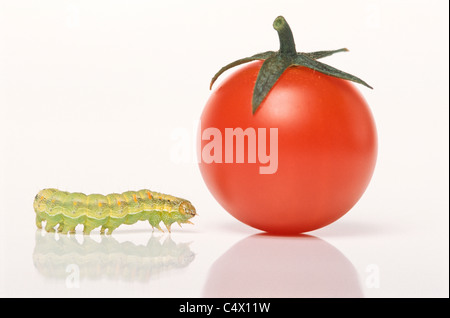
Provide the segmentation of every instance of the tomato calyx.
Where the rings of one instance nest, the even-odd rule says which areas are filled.
[[[372,89],[365,81],[355,76],[339,70],[316,60],[340,52],[349,51],[345,48],[334,50],[310,52],[310,53],[297,52],[292,32],[284,17],[278,16],[273,23],[273,27],[278,33],[280,44],[280,51],[268,51],[237,60],[221,68],[213,77],[210,84],[210,90],[214,83],[221,74],[231,68],[246,63],[257,60],[264,60],[257,77],[253,92],[252,101],[252,113],[254,114],[262,102],[280,77],[289,66],[304,66],[324,74],[358,83]]]

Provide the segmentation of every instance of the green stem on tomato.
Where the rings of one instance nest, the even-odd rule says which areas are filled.
[[[363,85],[369,88],[373,88],[358,77],[352,75],[339,70],[328,65],[317,61],[317,59],[325,57],[340,52],[349,51],[345,48],[336,50],[312,52],[308,53],[297,52],[293,35],[291,30],[286,20],[282,16],[278,16],[273,23],[273,27],[278,33],[280,44],[280,50],[276,52],[269,51],[253,55],[230,63],[220,69],[213,77],[210,84],[210,90],[218,77],[227,70],[235,66],[252,61],[259,60],[265,60],[259,71],[257,79],[254,88],[252,100],[252,112],[255,113],[272,88],[286,69],[291,66],[304,66],[330,76],[352,81]]]
[[[294,38],[291,30],[288,24],[284,18],[285,17],[279,16],[278,16],[273,23],[273,27],[278,33],[280,44],[280,48],[279,52],[283,54],[296,54],[297,52],[296,50]]]

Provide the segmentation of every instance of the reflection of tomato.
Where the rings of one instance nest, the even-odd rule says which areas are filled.
[[[265,234],[257,234],[246,238],[234,245],[214,262],[209,271],[202,297],[215,297],[226,298],[230,297],[243,298],[271,298],[275,297],[320,298],[338,297],[343,298],[361,298],[363,294],[356,270],[351,262],[340,251],[330,244],[316,237],[307,235],[276,237]]]
[[[226,128],[265,128],[269,142],[269,128],[278,128],[278,170],[272,174],[260,174],[259,168],[268,164],[258,163],[235,163],[200,162],[200,170],[208,188],[220,204],[232,215],[244,223],[261,230],[277,233],[299,233],[317,229],[333,222],[350,210],[363,194],[371,178],[376,161],[377,145],[376,129],[372,115],[364,99],[350,82],[323,74],[304,67],[289,67],[280,77],[257,111],[253,115],[250,107],[254,85],[262,62],[258,61],[241,67],[220,84],[212,94],[201,116],[201,132],[210,127],[216,127],[224,137]],[[211,141],[201,140],[201,150]],[[222,156],[225,157],[225,142],[222,142]]]

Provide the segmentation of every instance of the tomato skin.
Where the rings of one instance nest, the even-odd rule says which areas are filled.
[[[375,123],[367,103],[352,83],[314,71],[305,67],[289,67],[281,76],[255,114],[252,114],[251,103],[253,89],[262,61],[256,61],[240,68],[223,81],[212,93],[202,113],[200,133],[209,127],[216,127],[225,137],[225,128],[266,128],[267,134],[270,128],[278,128],[278,170],[272,174],[260,174],[260,163],[206,163],[200,159],[199,167],[208,189],[225,210],[245,224],[264,231],[281,234],[292,234],[312,231],[334,222],[350,210],[362,196],[372,177],[377,157],[377,137]],[[201,139],[200,150],[211,141]],[[226,150],[224,141],[221,149],[224,156]]]

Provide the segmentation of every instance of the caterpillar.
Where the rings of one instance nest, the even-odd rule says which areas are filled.
[[[42,222],[46,221],[45,228],[46,232],[58,232],[64,234],[75,233],[75,228],[79,223],[84,225],[83,233],[87,235],[95,228],[101,226],[100,234],[110,234],[122,224],[133,224],[140,220],[149,222],[153,229],[156,228],[163,232],[159,224],[162,221],[170,233],[172,223],[177,222],[181,227],[182,223],[194,224],[188,220],[196,215],[196,211],[193,205],[187,200],[145,189],[138,191],[128,191],[121,194],[115,193],[106,195],[96,194],[71,193],[51,188],[40,190],[35,197],[33,205],[36,215],[36,224],[38,228],[42,229]]]

